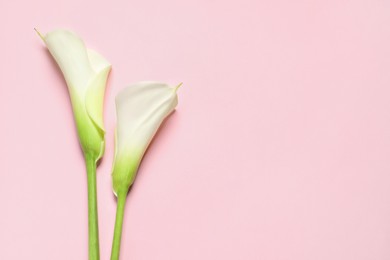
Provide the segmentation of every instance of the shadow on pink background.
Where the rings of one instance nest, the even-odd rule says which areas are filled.
[[[148,152],[127,202],[121,259],[157,260],[390,260],[390,2],[381,0],[332,1],[262,1],[258,0],[224,1],[220,0],[112,1],[45,0],[29,1],[0,1],[1,56],[0,69],[0,259],[87,259],[87,201],[85,169],[77,139],[67,91],[61,75],[33,30],[35,26],[43,32],[62,27],[71,29],[81,35],[90,47],[102,53],[113,65],[105,101],[105,118],[107,145],[105,156],[98,170],[98,187],[101,259],[109,259],[116,205],[110,179],[115,121],[114,96],[120,89],[137,80],[160,80],[174,84],[185,82],[179,93],[179,105],[176,112],[167,122]]]

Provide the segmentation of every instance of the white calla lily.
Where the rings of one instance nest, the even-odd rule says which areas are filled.
[[[113,184],[113,190],[118,198],[118,204],[111,260],[117,260],[119,256],[120,241],[125,201],[129,188],[133,183],[139,166],[146,150],[165,118],[173,112],[178,103],[178,99],[176,93],[181,84],[175,87],[162,83],[152,82],[140,82],[126,88],[119,93],[116,98],[117,119],[116,138],[116,148],[112,174]]]
[[[116,98],[117,119],[116,138],[116,149],[112,175],[113,179],[113,189],[116,195],[121,192],[126,193],[134,181],[137,169],[148,146],[163,121],[175,108],[178,102],[176,91],[178,87],[172,87],[162,83],[152,82],[140,82],[128,87],[120,92]]]
[[[103,156],[105,146],[104,137],[105,132],[103,126],[103,102],[107,78],[111,68],[111,64],[99,54],[93,50],[87,49],[83,41],[75,34],[69,31],[63,30],[56,30],[43,35],[38,33],[45,43],[49,51],[57,63],[62,72],[67,84],[70,96],[76,123],[79,138],[85,157],[87,168],[88,188],[89,242],[89,260],[99,260],[99,248],[97,206],[96,177],[96,163]]]
[[[79,139],[84,152],[87,153],[94,158],[95,162],[103,156],[104,148],[104,135],[105,133],[103,123],[103,103],[106,84],[108,75],[111,69],[111,64],[99,54],[93,50],[87,49],[83,41],[75,33],[65,30],[55,30],[44,35],[40,35],[44,41],[49,51],[57,63],[63,74],[67,84],[73,108]]]

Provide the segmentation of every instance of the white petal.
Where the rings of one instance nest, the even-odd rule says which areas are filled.
[[[89,82],[94,73],[94,72],[90,63],[86,47],[82,40],[72,32],[64,30],[56,30],[51,32],[50,32],[44,37],[46,45],[48,49],[59,66],[64,76],[71,94],[85,95]]]
[[[100,158],[104,150],[103,104],[105,90],[107,78],[111,67],[110,63],[99,54],[93,50],[87,49],[83,41],[75,34],[69,31],[63,30],[56,30],[49,33],[43,37],[48,49],[59,66],[67,83],[72,102],[75,117],[80,141],[84,151],[92,152],[96,155],[96,159]]]
[[[102,55],[101,55],[95,51],[90,49],[87,49],[87,53],[89,58],[90,63],[95,73],[99,73],[104,70],[112,66],[111,65]]]
[[[94,122],[100,129],[104,131],[103,112],[104,95],[105,93],[107,78],[109,73],[111,69],[111,64],[99,54],[93,50],[87,49],[89,59],[95,73],[94,77],[90,80],[86,96],[86,100],[85,98],[87,112]]]
[[[140,82],[128,87],[120,92],[116,98],[117,118],[116,141],[116,152],[113,173],[113,178],[114,192],[117,194],[119,190],[127,190],[129,186],[133,183],[138,166],[147,148],[164,119],[174,110],[178,102],[176,92],[177,88],[171,87],[163,83],[151,82]]]

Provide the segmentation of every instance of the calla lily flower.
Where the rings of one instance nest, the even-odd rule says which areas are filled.
[[[116,148],[112,174],[113,184],[113,190],[118,199],[117,211],[111,260],[115,260],[119,259],[119,254],[124,208],[127,194],[130,187],[133,183],[139,166],[146,150],[162,123],[174,110],[178,103],[178,99],[176,93],[181,84],[175,87],[171,87],[166,84],[154,82],[140,82],[126,88],[119,93],[116,98],[117,119],[116,138]]]
[[[90,260],[95,260],[99,259],[98,225],[97,216],[96,175],[96,163],[103,156],[105,146],[104,137],[105,132],[103,125],[103,102],[107,79],[109,73],[111,69],[110,63],[98,53],[86,47],[82,39],[72,32],[64,30],[56,30],[43,35],[36,30],[46,45],[49,51],[57,63],[62,72],[68,87],[76,123],[79,140],[84,154],[87,166],[88,186],[89,231],[89,246]]]
[[[81,38],[72,32],[64,30],[56,30],[43,35],[39,34],[44,41],[49,51],[57,63],[63,74],[67,84],[73,108],[78,134],[82,148],[84,152],[90,154],[96,162],[101,158],[104,152],[104,140],[103,111],[103,102],[107,78],[111,68],[111,64],[97,52],[87,48]]]

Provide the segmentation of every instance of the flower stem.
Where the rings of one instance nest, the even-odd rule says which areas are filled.
[[[127,194],[127,192],[121,192],[123,193],[118,193],[117,200],[117,208],[115,224],[114,235],[113,239],[111,256],[111,260],[119,260],[119,256],[121,240],[123,222],[124,212]]]
[[[97,199],[96,176],[96,165],[94,157],[86,153],[85,158],[87,170],[88,195],[88,218],[89,240],[89,260],[100,260],[99,251],[99,241],[98,222]]]

